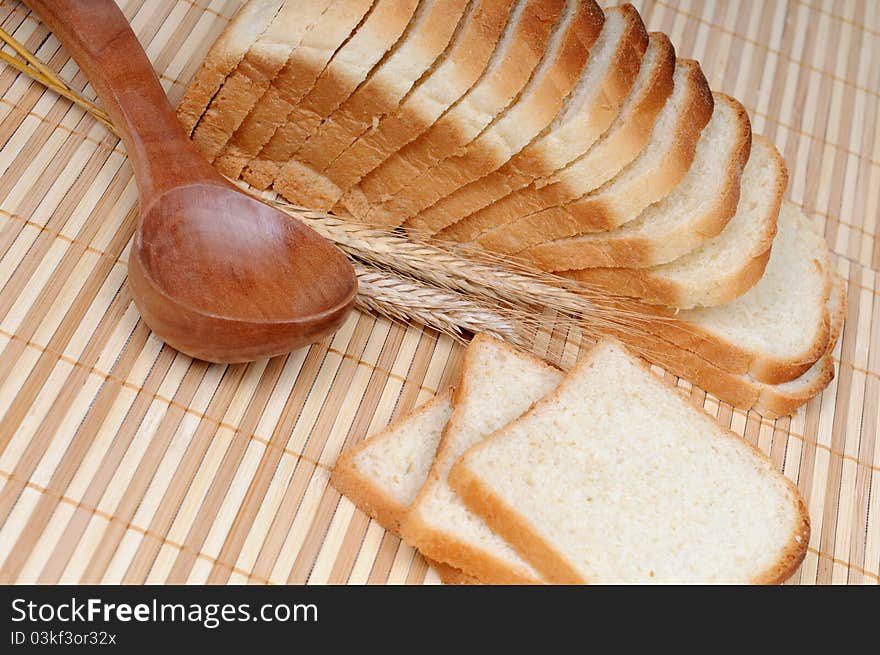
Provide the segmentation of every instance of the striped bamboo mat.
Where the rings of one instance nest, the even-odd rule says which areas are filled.
[[[438,581],[422,559],[328,488],[329,469],[338,453],[453,381],[462,350],[448,339],[416,327],[406,328],[363,314],[354,315],[334,337],[305,351],[244,366],[216,366],[193,361],[162,345],[140,321],[125,285],[127,251],[136,216],[136,190],[120,144],[83,112],[8,67],[0,72],[0,582],[246,583],[417,583]],[[668,32],[681,55],[701,60],[712,86],[744,100],[756,131],[769,136],[783,151],[791,172],[789,195],[822,227],[848,285],[847,322],[835,356],[840,369],[834,384],[794,416],[773,422],[733,409],[679,382],[725,424],[760,447],[798,485],[808,503],[814,529],[806,560],[790,583],[880,583],[880,445],[877,440],[880,391],[880,206],[880,4],[871,0],[643,0],[637,3],[649,28]],[[119,0],[175,103],[215,37],[239,5],[239,0]],[[14,0],[0,0],[0,25],[82,90],[86,81],[53,38]],[[549,338],[548,349],[566,345]]]

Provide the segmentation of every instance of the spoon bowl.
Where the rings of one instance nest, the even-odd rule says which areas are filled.
[[[221,179],[214,183],[201,183],[173,188],[142,210],[140,227],[133,241],[129,265],[129,283],[142,318],[170,345],[197,358],[215,362],[241,362],[284,353],[308,344],[339,327],[353,303],[357,288],[347,257],[297,220],[244,194]],[[320,277],[306,284],[316,271],[321,271]]]

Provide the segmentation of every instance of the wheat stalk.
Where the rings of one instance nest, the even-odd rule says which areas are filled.
[[[642,332],[641,324],[664,319],[626,300],[567,279],[511,262],[490,253],[457,244],[442,243],[411,232],[361,224],[328,214],[309,210],[270,197],[263,200],[307,224],[346,253],[353,262],[359,283],[358,307],[399,322],[424,324],[461,341],[468,332],[484,332],[526,348],[536,333],[555,327],[568,331],[577,330],[585,337],[594,339],[609,331]],[[65,81],[1,28],[0,36],[21,58],[0,51],[1,60],[85,109],[113,133],[118,135],[106,112],[74,90]]]

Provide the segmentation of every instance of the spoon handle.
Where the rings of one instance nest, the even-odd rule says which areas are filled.
[[[25,4],[35,12],[73,57],[85,74],[120,133],[133,168],[144,207],[168,189],[178,185],[182,179],[194,182],[217,182],[218,177],[190,141],[180,125],[150,62],[123,14],[113,0],[25,0]]]

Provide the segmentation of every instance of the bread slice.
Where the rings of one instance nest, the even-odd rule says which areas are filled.
[[[558,0],[517,0],[510,15],[508,23],[488,64],[479,81],[452,107],[418,138],[391,156],[362,179],[357,186],[347,191],[347,196],[356,196],[343,203],[355,217],[375,223],[373,208],[396,194],[424,171],[467,145],[506,108],[518,97],[542,58],[563,6]],[[401,223],[390,217],[380,222],[391,225]]]
[[[310,29],[306,30],[298,44],[290,50],[288,58],[263,94],[223,147],[218,156],[223,163],[223,171],[231,177],[238,177],[272,135],[278,125],[282,124],[288,113],[312,87],[318,77],[335,52],[349,37],[372,7],[374,0],[333,0]],[[249,170],[244,176],[245,180],[260,188],[266,188],[272,179],[265,181]],[[301,9],[301,5],[296,2],[290,4],[294,18]]]
[[[636,219],[608,232],[590,233],[544,243],[526,249],[518,256],[545,270],[573,270],[590,267],[642,268],[668,262],[694,250],[719,233],[726,226],[737,210],[743,169],[749,158],[751,143],[750,123],[745,109],[736,100],[716,93],[713,116],[701,136],[691,168],[676,188],[661,201],[650,206]],[[777,168],[763,169],[753,161],[750,169],[753,176],[765,173],[772,179],[776,174]],[[784,186],[785,167],[780,157],[778,169]],[[677,302],[665,301],[678,307]],[[631,288],[624,283],[623,289]]]
[[[190,136],[212,100],[223,85],[227,77],[233,72],[244,57],[253,43],[268,29],[283,4],[283,0],[251,0],[242,6],[209,50],[205,60],[188,85],[177,108],[177,115],[187,134]]]
[[[514,553],[511,548],[465,507],[448,486],[446,478],[451,465],[465,450],[522,413],[535,401],[550,392],[560,381],[562,373],[534,357],[488,337],[478,335],[473,339],[466,352],[453,402],[453,413],[445,429],[428,479],[404,519],[401,530],[404,540],[427,556],[451,565],[489,584],[540,582],[538,575]]]
[[[603,341],[561,383],[559,388],[521,417],[470,450],[452,468],[449,482],[465,501],[549,580],[556,583],[780,583],[790,576],[805,556],[810,530],[808,513],[794,483],[774,470],[764,454],[677,394],[616,342]]]
[[[322,172],[328,188],[333,184],[337,198],[388,157],[427,130],[440,116],[472,87],[485,69],[506,24],[514,0],[473,0],[445,52],[407,94],[396,110],[375,120],[371,128],[363,134]]]
[[[808,369],[798,377],[790,381],[777,384],[769,384],[758,380],[748,373],[732,373],[694,353],[660,337],[621,329],[614,334],[652,362],[689,381],[723,401],[744,410],[753,410],[770,419],[790,414],[819,393],[830,383],[834,376],[834,366],[831,354],[836,344],[843,325],[845,309],[845,296],[842,280],[837,276],[827,305],[830,321],[830,336],[819,359]]]
[[[590,52],[584,47],[574,21],[578,14],[578,2],[567,2],[565,11],[553,31],[539,64],[514,103],[498,114],[494,121],[463,149],[457,151],[420,174],[379,207],[374,207],[367,219],[369,223],[398,224],[465,184],[482,177],[497,169],[525,147],[549,125],[578,81]]]
[[[751,373],[756,379],[773,384],[789,381],[801,374],[817,360],[825,348],[830,328],[830,319],[827,307],[832,285],[830,258],[827,243],[802,213],[790,203],[784,203],[779,216],[777,235],[763,276],[755,286],[738,298],[724,305],[683,310],[675,313],[674,319],[659,322],[661,334],[732,371]]]
[[[315,25],[329,5],[331,0],[304,0],[298,3],[283,2],[271,24],[249,49],[236,68],[225,80],[222,87],[213,99],[192,134],[192,141],[209,160],[214,160],[286,62],[290,54],[299,44],[304,35]]]
[[[409,35],[406,30],[419,6],[419,0],[397,0],[393,2],[380,1],[374,3],[373,8],[351,37],[335,54],[318,78],[309,93],[290,111],[283,124],[279,126],[259,154],[260,159],[267,162],[265,166],[269,169],[269,162],[275,162],[275,177],[282,167],[314,132],[324,119],[339,107],[357,88],[401,37]]]
[[[652,33],[636,79],[618,115],[610,127],[584,154],[550,177],[540,179],[501,198],[508,185],[502,180],[493,181],[491,176],[463,187],[435,204],[410,221],[413,226],[435,234],[442,241],[469,242],[491,226],[557,204],[561,198],[574,199],[610,180],[637,156],[647,143],[655,120],[672,91],[676,54],[667,36],[661,33]],[[438,232],[432,228],[439,225],[447,226]]]
[[[713,98],[698,63],[691,60],[678,59],[676,66],[673,92],[654,124],[650,142],[640,155],[614,178],[598,189],[576,200],[543,210],[497,226],[478,237],[475,242],[485,249],[503,253],[517,253],[532,245],[576,235],[585,232],[608,230],[634,219],[649,205],[662,199],[678,184],[690,168],[701,132],[710,119],[713,108]]]
[[[592,268],[562,273],[595,287],[611,290],[615,293],[640,298],[647,302],[681,308],[722,305],[742,295],[757,283],[763,274],[769,257],[786,182],[785,161],[768,141],[756,139],[753,155],[746,168],[740,200],[735,216],[721,233],[693,251],[665,264],[646,268]]]
[[[574,89],[565,97],[561,108],[547,127],[500,168],[465,187],[479,196],[496,194],[505,195],[499,189],[519,188],[534,179],[552,173],[580,155],[591,146],[614,120],[634,83],[647,47],[647,34],[637,11],[630,4],[608,10],[605,22],[597,39],[591,50],[589,59]],[[429,233],[442,229],[458,218],[455,214],[427,209],[418,218],[414,217],[410,227]]]
[[[275,186],[283,189],[286,197],[295,198],[299,204],[317,209],[329,209],[338,200],[338,188],[323,176],[322,172],[358,138],[382,117],[398,109],[400,103],[413,86],[441,56],[453,38],[468,6],[468,0],[423,0],[407,34],[399,40],[398,46],[371,74],[366,82],[360,87],[334,112],[321,125],[276,177]]]
[[[426,479],[444,427],[452,411],[452,393],[450,389],[417,408],[410,414],[394,422],[383,431],[363,441],[340,454],[331,476],[331,484],[341,493],[388,531],[399,535],[401,520]],[[472,584],[477,581],[447,564],[430,561],[443,582],[450,584]]]

